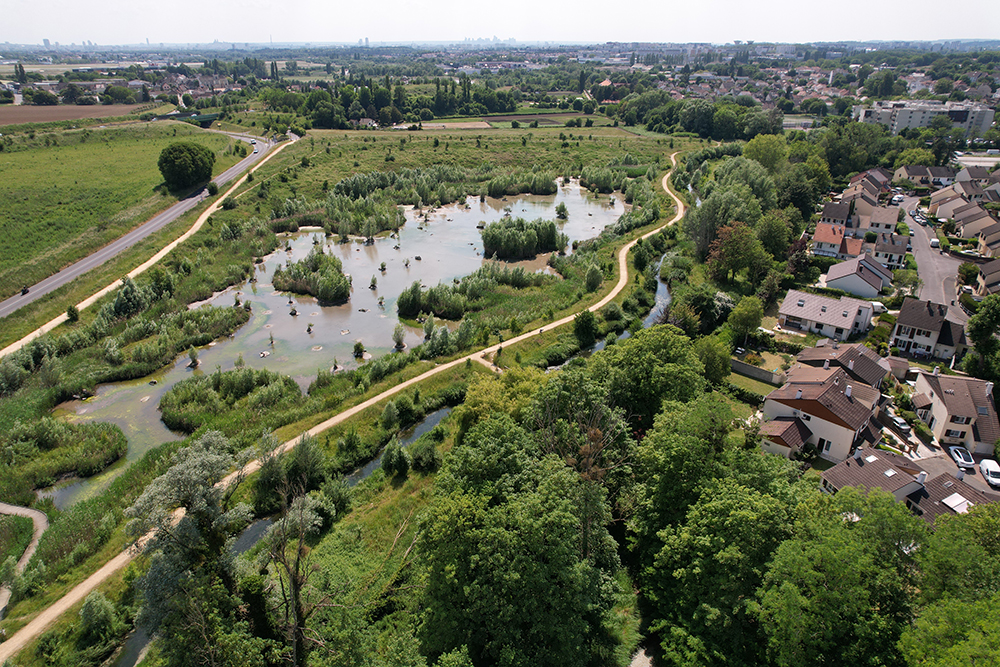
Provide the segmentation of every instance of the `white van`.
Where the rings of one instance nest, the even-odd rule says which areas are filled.
[[[940,244],[939,239],[935,238],[934,238],[930,240],[930,246],[933,248],[939,248]]]
[[[872,301],[871,303],[873,310],[874,314],[880,314],[886,312],[886,308],[884,304],[880,302],[876,301]]]

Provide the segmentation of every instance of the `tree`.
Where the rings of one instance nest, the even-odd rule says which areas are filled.
[[[734,280],[743,269],[749,269],[748,277],[751,283],[756,283],[771,267],[771,260],[760,241],[749,226],[741,222],[735,222],[720,229],[717,238],[712,242],[707,263],[711,272],[719,279]]]
[[[967,334],[974,347],[982,367],[985,359],[993,356],[1000,344],[994,336],[1000,327],[1000,295],[988,295],[979,305],[977,313],[970,318],[967,327]]]
[[[928,166],[935,166],[935,157],[933,152],[927,149],[919,148],[910,148],[901,152],[897,158],[894,165],[894,169],[898,169],[903,166],[919,165]]]
[[[743,156],[759,163],[772,173],[776,173],[784,163],[788,154],[788,146],[783,136],[772,134],[760,134],[751,139],[744,147]]]
[[[708,254],[711,244],[716,238],[719,229],[735,221],[742,222],[753,227],[762,215],[760,203],[747,186],[742,184],[725,187],[716,187],[704,201],[684,222],[684,229],[694,241],[698,255],[703,258]]]
[[[175,142],[162,151],[158,161],[158,165],[167,187],[173,190],[180,190],[210,180],[215,159],[215,154],[207,147],[191,142]]]
[[[731,371],[729,346],[717,336],[707,336],[699,339],[694,345],[695,352],[703,365],[705,378],[713,385],[719,385],[729,377]]]
[[[401,323],[397,323],[392,334],[392,338],[397,349],[402,349],[404,346],[406,332],[405,328]]]
[[[725,187],[733,185],[746,185],[757,200],[762,211],[766,211],[775,207],[777,202],[775,181],[767,170],[755,161],[743,156],[738,156],[725,160],[716,170],[715,175],[718,187]],[[779,139],[783,144],[783,139]]]
[[[866,495],[848,486],[831,498],[822,496],[800,509],[794,536],[778,546],[758,594],[757,616],[768,638],[768,654],[777,666],[828,664],[902,664],[898,643],[901,633],[910,623],[913,614],[911,597],[914,583],[913,546],[923,543],[926,533],[925,524],[892,496],[876,489]]]
[[[963,285],[972,285],[976,283],[979,273],[979,266],[970,262],[966,262],[961,264],[958,270],[958,275]]]
[[[588,348],[593,345],[599,332],[596,319],[593,312],[589,310],[584,310],[574,318],[574,334],[582,348]]]
[[[789,244],[790,231],[787,223],[781,216],[772,211],[763,216],[754,228],[755,233],[766,251],[775,259],[779,260],[786,257]]]
[[[593,292],[599,288],[603,280],[603,274],[597,266],[592,264],[587,271],[585,279],[586,292]]]
[[[568,209],[564,202],[560,202],[555,208],[556,216],[559,219],[563,220],[568,219]]]
[[[759,327],[763,318],[763,307],[759,299],[754,296],[747,296],[742,298],[734,310],[729,314],[728,323],[730,328],[737,339],[741,338],[745,340],[748,335]]]

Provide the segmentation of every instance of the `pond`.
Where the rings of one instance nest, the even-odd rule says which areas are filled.
[[[71,480],[40,492],[62,509],[105,488],[127,465],[155,446],[184,436],[170,432],[160,421],[158,406],[162,395],[180,380],[221,368],[229,371],[241,356],[248,367],[270,369],[293,377],[305,391],[318,369],[356,366],[352,353],[355,341],[361,341],[370,354],[377,356],[393,352],[392,333],[398,321],[394,306],[400,293],[416,280],[428,287],[468,275],[485,263],[478,223],[498,221],[509,213],[512,217],[555,219],[555,206],[564,202],[570,215],[559,226],[572,242],[596,237],[605,226],[612,224],[628,209],[617,195],[593,195],[574,181],[559,186],[557,194],[546,196],[526,195],[500,199],[469,197],[465,201],[433,210],[406,211],[407,221],[396,238],[385,236],[368,245],[358,242],[339,244],[317,232],[302,231],[286,236],[290,250],[281,249],[266,258],[250,281],[219,293],[202,303],[225,307],[233,306],[236,297],[251,303],[253,315],[231,338],[215,342],[199,350],[200,367],[189,369],[186,355],[181,355],[174,364],[144,379],[98,386],[94,396],[84,400],[66,402],[57,407],[55,413],[71,421],[106,421],[118,424],[130,441],[126,459],[94,478]],[[345,273],[352,275],[353,285],[350,302],[335,306],[320,306],[314,298],[277,292],[270,281],[277,266],[304,258],[318,241],[342,260]],[[420,328],[407,327],[406,345],[413,346],[423,342]],[[547,255],[519,264],[535,271],[545,269]],[[372,275],[377,278],[377,290],[368,289]],[[378,270],[385,261],[386,273]]]

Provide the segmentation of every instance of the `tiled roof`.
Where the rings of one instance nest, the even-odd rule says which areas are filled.
[[[791,417],[778,417],[760,425],[760,433],[767,438],[785,445],[793,450],[798,450],[808,439],[813,434],[800,419]]]
[[[870,418],[880,396],[880,392],[860,382],[852,381],[846,372],[839,368],[826,369],[797,365],[788,371],[789,379],[786,384],[770,393],[766,398],[790,406],[794,406],[802,402],[811,403],[823,409],[808,408],[809,412],[826,421],[840,424],[855,431],[859,430]],[[846,396],[849,385],[851,389],[851,396]]]
[[[913,512],[931,524],[941,515],[966,513],[973,505],[995,502],[995,498],[967,484],[948,473],[943,473],[925,482],[922,488],[906,496],[908,506]]]
[[[872,224],[878,223],[881,226],[887,224],[889,224],[891,228],[894,228],[898,219],[899,211],[899,207],[894,207],[890,208],[886,207],[877,207],[872,210],[870,218]]]
[[[934,392],[934,396],[943,402],[949,415],[974,418],[973,434],[977,442],[994,444],[1000,436],[1000,423],[992,398],[991,388],[987,382],[979,379],[961,376],[935,375],[924,372],[923,377]]]
[[[796,357],[801,364],[812,366],[822,366],[825,361],[829,360],[831,364],[843,368],[848,374],[869,385],[875,386],[890,373],[889,363],[868,347],[860,343],[848,344],[838,344],[834,343],[803,349]]]
[[[980,271],[988,281],[996,274],[1000,273],[1000,259],[994,259],[987,263],[979,266]],[[1000,231],[1000,224],[998,224],[998,231]]]
[[[905,298],[896,321],[896,325],[914,327],[935,332],[940,332],[948,312],[948,307],[943,305],[908,297]]]
[[[870,302],[844,296],[837,299],[803,292],[796,290],[789,290],[779,310],[779,314],[797,317],[810,321],[847,329],[851,328],[861,309],[866,309],[870,314],[872,306]]]
[[[928,396],[922,392],[916,394],[912,396],[912,402],[915,409],[922,409],[927,407],[932,404],[932,399]]]
[[[841,246],[839,250],[839,254],[851,257],[856,257],[863,252],[864,242],[862,238],[848,237],[845,236],[841,242]]]
[[[831,218],[834,220],[847,220],[851,212],[851,204],[844,204],[830,203],[823,205],[823,211],[822,218]]]
[[[876,252],[901,255],[906,255],[907,238],[893,234],[888,234],[880,233],[874,247]]]
[[[817,223],[813,238],[814,242],[821,242],[839,246],[844,236],[844,228],[843,226],[826,223]]]
[[[937,343],[942,346],[955,347],[968,344],[965,335],[964,325],[953,320],[946,319],[942,326],[940,334]]]
[[[877,449],[864,448],[858,450],[855,456],[850,457],[821,473],[823,479],[837,490],[850,486],[863,488],[869,490],[877,488],[893,493],[916,481],[916,475],[923,470],[915,463],[907,458]]]

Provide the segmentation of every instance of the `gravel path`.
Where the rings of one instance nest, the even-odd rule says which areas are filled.
[[[30,518],[33,523],[33,535],[26,549],[17,563],[17,571],[22,573],[35,552],[42,535],[48,527],[48,520],[46,515],[41,511],[0,502],[0,514],[15,515]],[[0,620],[4,615],[11,596],[11,592],[8,587],[0,586]]]

